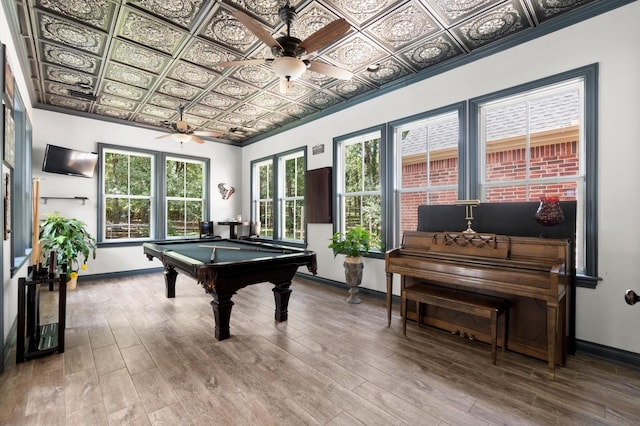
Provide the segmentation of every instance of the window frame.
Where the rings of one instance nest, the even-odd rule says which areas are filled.
[[[378,132],[380,140],[379,154],[380,158],[379,162],[380,166],[380,198],[381,202],[380,211],[381,232],[380,239],[380,246],[379,250],[372,250],[364,256],[378,258],[383,258],[384,254],[387,249],[386,241],[394,241],[388,239],[387,232],[388,211],[389,207],[393,202],[388,201],[388,185],[384,184],[388,181],[388,176],[393,174],[392,166],[388,160],[388,134],[389,132],[387,123],[384,123],[333,138],[333,159],[334,169],[332,186],[334,195],[333,212],[333,232],[346,232],[343,197],[344,179],[345,172],[344,167],[344,152],[343,147],[345,143],[356,138],[360,138],[373,133]]]
[[[284,231],[284,214],[286,210],[284,208],[284,180],[285,180],[282,160],[300,153],[303,158],[305,174],[307,169],[308,160],[307,156],[308,152],[307,146],[302,146],[268,156],[253,160],[250,163],[251,200],[250,215],[252,221],[260,221],[258,203],[262,200],[257,198],[259,195],[259,174],[255,172],[257,166],[270,162],[272,167],[272,182],[273,182],[271,203],[273,215],[272,219],[273,223],[273,233],[270,238],[261,236],[261,238],[270,239],[275,242],[285,242],[290,245],[303,247],[307,245],[307,227],[306,220],[304,220],[304,239],[298,240],[288,239],[283,237]],[[302,197],[304,200],[304,192]]]
[[[204,163],[203,182],[204,186],[203,190],[204,196],[202,216],[204,220],[209,217],[211,197],[210,192],[210,159],[205,157],[198,157],[175,153],[156,151],[139,148],[125,147],[118,145],[98,143],[99,161],[99,170],[97,182],[98,193],[97,212],[97,237],[98,247],[106,247],[139,245],[141,242],[180,238],[198,238],[198,236],[190,237],[167,237],[166,232],[166,199],[165,195],[166,181],[166,159],[173,159],[200,162]],[[152,161],[151,186],[151,203],[150,234],[149,238],[136,238],[111,240],[105,239],[105,223],[104,210],[105,206],[104,179],[104,167],[105,151],[111,150],[126,153],[130,155],[146,155],[151,157]]]
[[[598,145],[597,134],[598,104],[598,63],[585,66],[470,99],[469,107],[469,185],[466,192],[462,193],[466,199],[479,199],[481,192],[481,174],[482,156],[480,128],[480,108],[483,104],[545,87],[578,78],[582,78],[584,82],[583,113],[582,134],[584,138],[584,212],[583,220],[584,246],[584,274],[577,277],[578,284],[587,287],[594,287],[598,280],[597,249],[598,242],[597,227],[597,149]]]
[[[468,165],[467,120],[467,102],[459,102],[393,121],[388,124],[388,138],[389,150],[394,153],[392,160],[389,165],[389,174],[391,178],[387,180],[388,192],[394,198],[388,204],[387,216],[393,225],[385,230],[387,241],[392,241],[395,247],[401,245],[400,216],[400,203],[402,194],[408,192],[416,192],[416,188],[411,187],[412,191],[406,191],[399,187],[401,183],[399,177],[402,171],[398,169],[398,165],[401,160],[399,152],[400,145],[395,136],[398,129],[413,122],[424,121],[438,116],[457,111],[458,117],[458,179],[457,190],[458,194],[463,194],[467,185],[468,171]],[[429,185],[427,181],[421,188],[428,191]],[[423,203],[428,204],[428,197]]]

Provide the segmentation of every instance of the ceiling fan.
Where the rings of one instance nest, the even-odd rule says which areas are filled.
[[[168,121],[164,122],[165,126],[171,130],[171,133],[170,133],[156,137],[156,139],[171,137],[175,140],[181,143],[193,141],[202,145],[205,141],[198,136],[222,137],[224,133],[212,131],[196,131],[186,122],[183,119],[184,106],[178,106],[177,110],[179,114],[179,120],[173,123]]]
[[[285,94],[290,92],[293,86],[293,82],[301,76],[307,69],[330,77],[345,80],[351,79],[353,75],[350,71],[325,63],[307,60],[302,58],[332,43],[347,33],[351,27],[345,19],[341,18],[330,23],[303,40],[291,36],[291,25],[297,20],[297,13],[287,0],[287,4],[282,7],[279,12],[280,19],[286,24],[286,35],[275,38],[255,20],[242,11],[234,11],[233,15],[253,33],[257,38],[270,47],[274,58],[268,59],[253,59],[227,62],[216,64],[222,67],[253,65],[270,63],[273,70],[280,78],[280,92]]]

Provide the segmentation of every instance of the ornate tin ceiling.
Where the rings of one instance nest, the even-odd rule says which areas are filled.
[[[258,20],[275,38],[286,29],[278,14],[285,0],[120,0],[17,0],[16,5],[28,53],[31,58],[32,88],[37,107],[165,130],[165,122],[178,120],[177,106],[185,105],[184,120],[196,130],[224,132],[219,140],[241,145],[305,117],[312,118],[328,108],[371,92],[406,76],[423,72],[433,66],[481,51],[517,33],[528,31],[582,8],[591,7],[605,0],[307,0],[290,2],[298,13],[298,19],[292,26],[291,35],[303,39],[342,16],[352,27],[344,37],[312,54],[307,58],[341,67],[354,73],[354,77],[347,81],[327,77],[307,70],[295,84],[293,92],[284,97],[278,90],[278,78],[268,64],[223,68],[216,65],[220,62],[272,57],[271,51],[231,13],[239,9]]]

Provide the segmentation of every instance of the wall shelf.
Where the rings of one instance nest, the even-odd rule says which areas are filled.
[[[72,197],[65,197],[45,196],[41,196],[43,197],[39,197],[43,200],[43,204],[47,205],[48,200],[53,199],[74,200],[81,200],[83,205],[85,205],[85,203],[88,199],[88,197],[82,197],[78,196]]]

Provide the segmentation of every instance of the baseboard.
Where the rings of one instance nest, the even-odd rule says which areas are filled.
[[[636,369],[640,369],[640,354],[620,349],[610,347],[595,343],[576,339],[576,347],[577,351],[599,358]]]
[[[0,369],[0,373],[4,372],[4,369],[8,362],[11,351],[16,343],[17,335],[17,317],[16,317],[7,335],[4,346],[3,351],[3,357],[4,363]]]
[[[83,282],[100,280],[120,278],[150,274],[162,272],[164,271],[164,267],[157,267],[153,268],[135,270],[122,271],[106,273],[85,275],[80,275],[78,281],[79,285]]]

